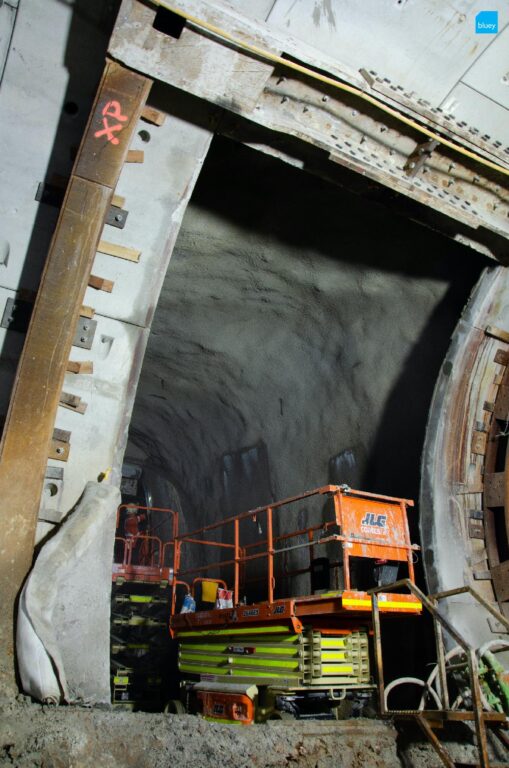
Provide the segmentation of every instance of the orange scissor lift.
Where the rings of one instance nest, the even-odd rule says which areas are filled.
[[[267,719],[283,712],[310,717],[338,706],[347,694],[359,701],[370,696],[374,685],[370,670],[372,603],[367,584],[358,585],[369,562],[379,569],[392,566],[389,579],[370,583],[370,587],[393,581],[398,567],[405,563],[409,581],[414,583],[414,552],[420,548],[410,542],[407,512],[413,501],[356,491],[344,486],[329,485],[216,522],[175,538],[170,630],[179,645],[179,667],[186,707],[216,721],[246,724]],[[377,605],[380,613],[421,614],[422,604],[413,594],[377,592]],[[182,587],[196,599],[196,611],[181,612]],[[320,504],[319,514],[307,526],[301,522],[312,502]],[[319,590],[311,582],[319,569],[327,572]],[[209,601],[217,594],[228,600],[219,607]],[[322,589],[331,576],[335,584]],[[294,504],[301,511],[291,514]]]

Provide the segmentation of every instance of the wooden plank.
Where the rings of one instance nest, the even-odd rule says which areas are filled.
[[[502,602],[509,600],[509,561],[506,561],[491,568],[491,572],[493,581],[494,590],[498,601]]]
[[[128,163],[140,163],[140,164],[144,162],[144,150],[130,150],[127,152],[126,161]]]
[[[0,591],[3,609],[0,614],[0,690],[17,692],[14,668],[13,623],[15,601],[32,562],[37,519],[48,456],[54,445],[52,435],[65,374],[91,268],[114,190],[151,84],[148,78],[126,69],[115,62],[108,61],[106,65],[66,192],[47,257],[23,350],[19,362],[0,448],[0,525],[2,532],[2,550],[9,555],[0,558]],[[117,125],[106,112],[114,104],[119,104],[123,120]]]
[[[93,361],[68,361],[66,371],[70,373],[77,374],[93,374]]]
[[[502,349],[498,349],[493,361],[501,365],[506,366],[509,364],[509,352]]]
[[[80,396],[69,394],[71,393],[62,392],[60,396],[60,400],[59,404],[60,406],[71,410],[80,414],[84,414],[87,408],[87,404],[82,400]]]
[[[101,277],[90,274],[88,281],[88,286],[93,288],[97,290],[101,290],[110,293],[112,292],[114,286],[114,282]]]
[[[497,339],[501,341],[509,343],[509,332],[492,325],[488,325],[485,330],[485,334],[489,336]]]
[[[52,435],[53,439],[64,442],[70,442],[71,435],[71,431],[61,429],[59,428],[55,428]]]
[[[473,432],[471,449],[472,453],[481,455],[485,455],[486,451],[487,437],[487,432],[475,431]]]
[[[111,205],[116,207],[123,208],[124,208],[126,200],[126,198],[122,196],[115,194],[112,199]]]
[[[145,106],[141,114],[142,119],[157,126],[161,126],[165,122],[166,116],[165,114],[154,108],[149,106]]]
[[[60,405],[64,404],[69,405],[75,407],[80,404],[81,400],[80,396],[65,392],[62,391],[60,395]]]
[[[103,240],[100,240],[97,250],[102,253],[134,262],[138,262],[141,255],[141,251],[136,249],[120,245]]]
[[[86,318],[91,319],[94,317],[95,313],[95,309],[91,307],[83,305],[80,310],[79,315]]]
[[[486,473],[484,477],[484,507],[502,507],[505,503],[505,472],[497,472],[493,473]]]

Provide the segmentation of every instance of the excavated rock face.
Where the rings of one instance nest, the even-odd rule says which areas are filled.
[[[478,255],[381,207],[262,154],[223,139],[215,140],[186,215],[155,317],[133,415],[128,454],[159,468],[180,490],[187,527],[333,481],[391,495],[416,497],[418,488],[418,468],[426,418],[433,387],[455,324],[484,263]]]

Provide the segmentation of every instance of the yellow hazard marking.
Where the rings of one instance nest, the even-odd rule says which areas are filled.
[[[258,671],[254,669],[245,670],[245,669],[225,669],[221,671],[218,667],[207,667],[196,665],[179,663],[179,669],[184,672],[189,672],[199,674],[205,674],[233,676],[277,678],[289,679],[290,678],[298,679],[298,676],[292,675],[288,675],[288,672],[283,672],[278,673],[274,671]]]
[[[205,629],[189,631],[176,631],[177,637],[209,637],[229,635],[246,635],[284,633],[290,633],[291,627],[278,625],[274,626],[267,625],[269,626],[257,627],[231,628],[219,630],[207,630]]]
[[[385,600],[383,601],[379,601],[378,605],[380,610],[386,610],[389,608],[402,608],[411,611],[422,611],[422,605],[420,602],[408,601],[391,601]],[[342,603],[344,605],[371,608],[371,599],[349,598],[343,598]]]
[[[324,652],[320,655],[323,661],[338,661],[346,659],[346,652]]]
[[[353,674],[354,670],[352,666],[344,665],[322,665],[322,672],[324,675],[347,674]]]

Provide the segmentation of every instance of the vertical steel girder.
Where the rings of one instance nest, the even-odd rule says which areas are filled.
[[[13,635],[16,598],[32,562],[37,518],[52,434],[65,372],[80,311],[107,212],[139,118],[153,81],[108,60],[105,67],[88,123],[75,162],[47,258],[25,343],[18,367],[0,448],[1,541],[0,546],[0,596],[3,610],[0,615],[0,691],[15,691]]]

